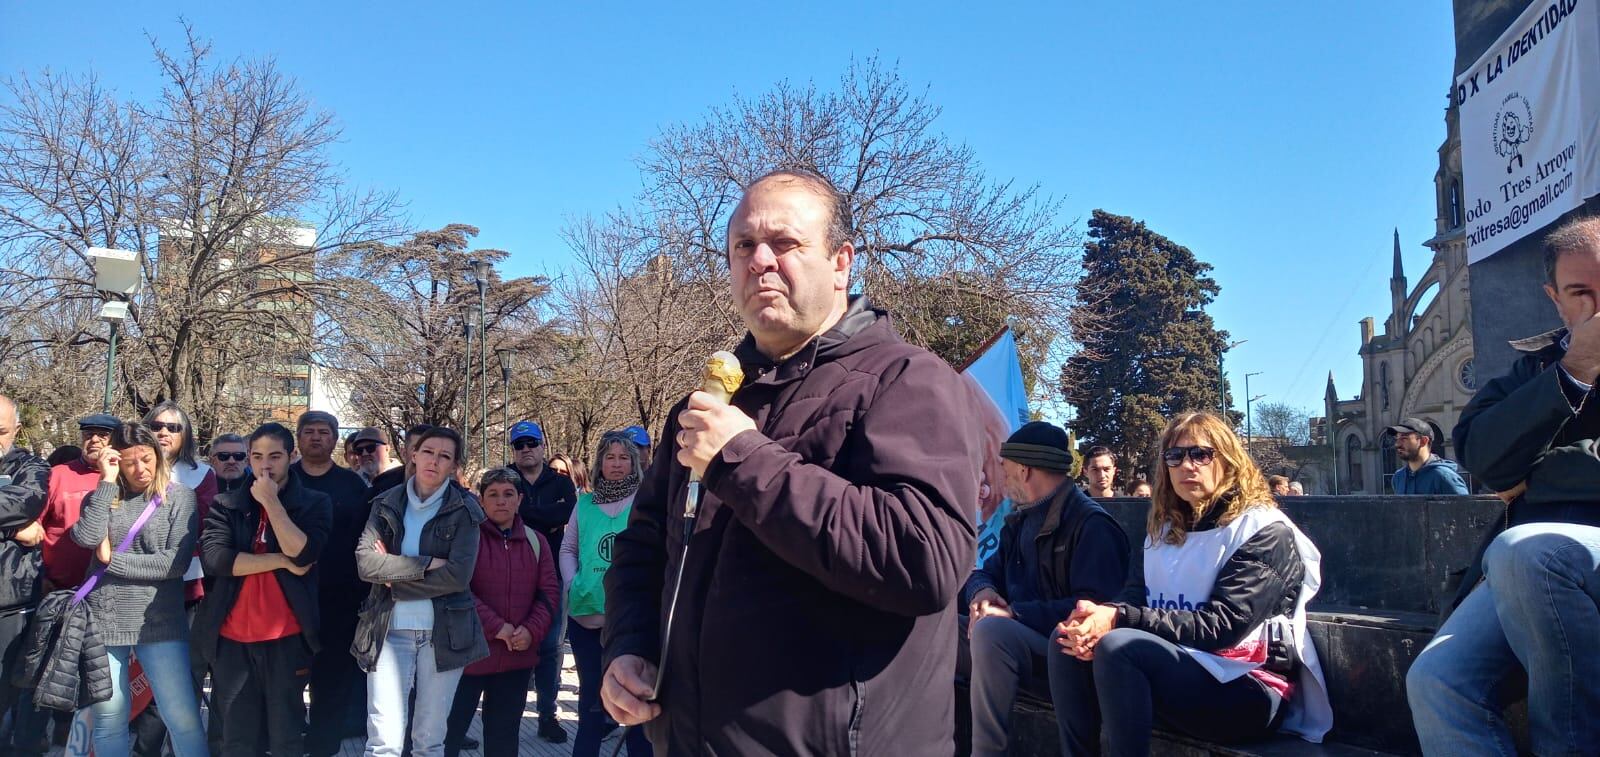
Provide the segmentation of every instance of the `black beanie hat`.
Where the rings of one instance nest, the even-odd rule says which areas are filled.
[[[1068,474],[1073,466],[1072,443],[1067,432],[1056,426],[1044,421],[1034,421],[1024,425],[1011,435],[1001,448],[1000,457],[1021,465]]]

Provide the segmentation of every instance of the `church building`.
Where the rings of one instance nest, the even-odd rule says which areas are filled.
[[[1411,287],[1404,272],[1398,230],[1394,235],[1391,311],[1379,334],[1371,317],[1360,320],[1360,353],[1363,364],[1362,385],[1353,399],[1340,399],[1330,372],[1325,398],[1324,438],[1333,445],[1335,492],[1342,494],[1391,494],[1390,479],[1400,465],[1388,427],[1409,416],[1425,420],[1434,428],[1434,454],[1455,459],[1450,433],[1478,385],[1474,369],[1466,247],[1460,185],[1460,144],[1456,113],[1452,106],[1445,115],[1449,135],[1439,151],[1440,167],[1435,177],[1437,204],[1436,235],[1423,244],[1433,251],[1432,262]]]

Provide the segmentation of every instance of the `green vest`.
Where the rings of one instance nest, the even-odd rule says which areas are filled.
[[[576,505],[578,516],[578,570],[572,581],[568,601],[568,613],[574,617],[603,614],[605,610],[604,577],[611,564],[616,534],[626,526],[631,510],[631,503],[613,516],[609,516],[594,503],[592,494],[581,494]]]

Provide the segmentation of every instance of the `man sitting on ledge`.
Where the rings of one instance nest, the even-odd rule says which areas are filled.
[[[1123,587],[1129,563],[1130,542],[1116,520],[1074,485],[1069,437],[1062,429],[1045,422],[1030,422],[1014,433],[1000,449],[1007,493],[1017,507],[1005,519],[998,548],[969,578],[963,590],[969,609],[968,631],[971,666],[972,754],[977,757],[1007,753],[1009,715],[1020,686],[1045,665],[1049,636],[1056,624],[1066,619],[1079,600],[1108,601]],[[1086,679],[1090,676],[1089,664],[1072,661]]]
[[[1566,223],[1548,236],[1545,243],[1546,291],[1567,327],[1513,344],[1524,353],[1508,374],[1483,387],[1465,409],[1453,434],[1461,461],[1509,504],[1504,518],[1493,526],[1481,559],[1470,566],[1454,611],[1407,673],[1407,694],[1425,755],[1516,754],[1497,693],[1504,678],[1520,669],[1527,673],[1532,749],[1537,754],[1592,754],[1600,734],[1600,590],[1600,403],[1594,392],[1600,364],[1600,217]]]

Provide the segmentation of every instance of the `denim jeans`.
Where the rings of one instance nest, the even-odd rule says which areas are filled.
[[[552,621],[546,635],[541,641],[538,650],[538,662],[533,670],[532,683],[536,692],[537,710],[542,721],[547,720],[554,721],[557,716],[558,681],[563,659],[561,645],[566,625],[566,613],[558,611]],[[564,597],[557,607],[565,607]]]
[[[391,630],[386,635],[375,669],[368,676],[368,737],[364,754],[368,757],[400,757],[404,748],[407,718],[407,706],[413,687],[416,691],[415,708],[411,722],[411,754],[415,757],[439,757],[443,755],[449,713],[463,669],[437,671],[432,631]]]
[[[94,728],[94,749],[97,757],[126,757],[131,751],[129,720],[131,703],[128,664],[130,651],[136,656],[148,681],[177,757],[206,757],[209,753],[190,666],[189,644],[182,639],[131,646],[107,646],[107,654],[113,686],[112,699],[91,706]]]
[[[603,739],[616,726],[605,711],[601,699],[603,648],[601,642],[601,631],[588,629],[575,622],[569,622],[568,634],[579,675],[579,721],[577,735],[573,742],[572,757],[597,757]],[[628,730],[624,738],[629,757],[651,757],[652,748],[642,728],[637,727]]]
[[[1407,693],[1420,743],[1426,755],[1515,755],[1515,747],[1503,715],[1502,682],[1519,668],[1527,672],[1531,746],[1537,754],[1580,754],[1592,749],[1600,735],[1600,723],[1593,715],[1600,711],[1600,528],[1562,523],[1531,523],[1511,528],[1492,541],[1483,558],[1485,581],[1473,589],[1415,661],[1407,676]]]

